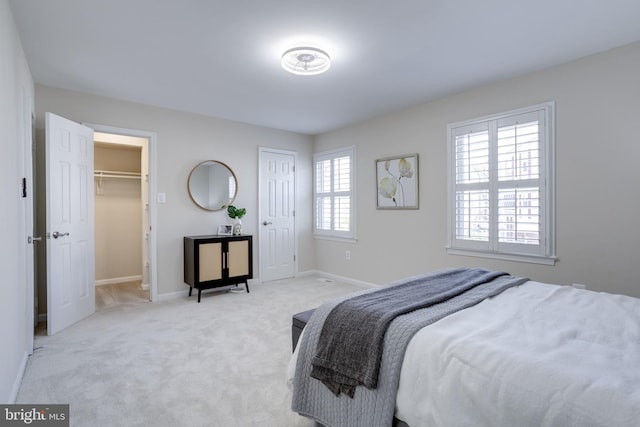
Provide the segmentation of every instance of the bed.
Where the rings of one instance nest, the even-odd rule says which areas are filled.
[[[398,423],[412,427],[427,426],[581,426],[640,426],[640,299],[526,280],[478,303],[454,312],[414,332],[406,332],[413,316],[418,319],[427,308],[403,315],[392,321],[385,337],[379,379],[376,389],[357,386],[354,398],[334,394],[318,380],[310,377],[311,363],[324,321],[334,307],[350,297],[343,297],[320,306],[311,317],[292,356],[287,375],[293,394],[292,410],[327,426],[390,426]]]

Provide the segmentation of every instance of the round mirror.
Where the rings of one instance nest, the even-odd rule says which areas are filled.
[[[228,166],[221,162],[212,160],[208,160],[201,163],[194,167],[190,173],[188,179],[188,188],[189,194],[194,203],[203,209],[211,211],[221,210],[224,206],[232,203],[235,198],[237,190],[237,181],[234,173]]]

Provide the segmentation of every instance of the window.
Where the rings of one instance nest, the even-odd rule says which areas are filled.
[[[448,125],[449,203],[449,253],[551,264],[555,263],[553,192],[554,187],[553,128],[554,104],[549,103],[528,108],[474,120]]]
[[[353,146],[343,149],[314,154],[314,200],[315,206],[314,233],[319,236],[351,239],[355,238],[354,223],[354,158],[355,150]]]

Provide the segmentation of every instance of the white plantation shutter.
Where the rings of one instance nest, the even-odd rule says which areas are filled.
[[[528,259],[508,258],[535,262],[552,263],[555,258],[553,243],[553,134],[552,129],[553,103],[542,105],[467,122],[449,125],[450,209],[449,252],[476,251],[470,254],[502,258],[506,255],[533,257]]]
[[[314,231],[316,235],[344,238],[354,238],[353,207],[354,147],[322,153],[314,154],[314,165],[315,183],[314,187],[315,215]]]
[[[498,166],[498,242],[500,246],[519,245],[519,249],[515,247],[510,251],[532,252],[537,253],[541,243],[540,231],[543,221],[540,212],[540,198],[544,189],[540,166],[541,144],[540,131],[544,124],[544,116],[538,111],[532,113],[516,115],[497,121],[497,143],[496,151]]]
[[[473,242],[488,242],[489,238],[490,213],[489,170],[489,134],[486,122],[454,129],[453,135],[455,148],[455,239],[463,241],[467,241],[466,246],[472,248],[482,248],[487,245]]]

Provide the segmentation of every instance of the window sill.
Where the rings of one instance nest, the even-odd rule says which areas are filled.
[[[357,243],[357,238],[353,237],[349,237],[349,238],[345,237],[331,236],[315,234],[313,235],[314,239],[325,240],[341,242],[350,243]]]
[[[523,254],[515,254],[473,250],[465,249],[447,248],[447,254],[486,258],[509,261],[530,263],[553,266],[557,260],[557,257],[553,256],[543,256]]]

